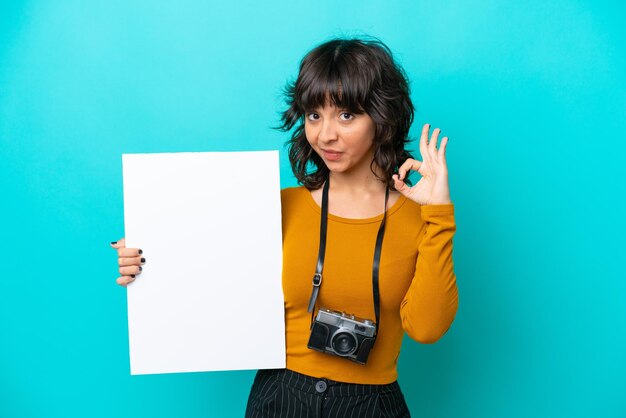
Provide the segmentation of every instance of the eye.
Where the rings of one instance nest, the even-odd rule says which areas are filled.
[[[315,113],[312,112],[307,114],[307,119],[313,121],[317,120],[319,117],[320,116]]]
[[[346,116],[347,114],[347,118],[343,119],[344,120],[350,120],[355,118],[355,116],[351,113],[347,112],[343,112],[342,111],[341,116]]]

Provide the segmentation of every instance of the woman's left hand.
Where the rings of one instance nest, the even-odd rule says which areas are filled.
[[[428,137],[430,125],[425,123],[420,140],[420,152],[424,161],[419,161],[409,158],[399,167],[398,174],[393,174],[394,187],[401,193],[421,205],[447,204],[451,203],[448,179],[448,173],[445,155],[446,146],[448,141],[448,137],[443,137],[440,144],[439,149],[437,149],[437,141],[441,130],[436,127],[433,131],[430,141],[428,141]],[[418,171],[422,177],[413,187],[409,187],[404,181],[409,170]]]

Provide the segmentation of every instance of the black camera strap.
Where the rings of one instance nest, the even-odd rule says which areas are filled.
[[[320,241],[316,271],[313,277],[313,288],[308,307],[308,312],[311,312],[311,324],[314,320],[314,311],[315,305],[319,292],[322,280],[322,273],[325,253],[327,229],[328,207],[329,177],[325,183],[323,188],[321,212],[320,233]],[[378,328],[380,320],[379,272],[383,238],[385,229],[386,219],[387,205],[389,193],[389,186],[386,187],[384,214],[377,235],[372,272],[373,288],[373,294],[376,322],[376,335],[378,332]]]
[[[376,333],[374,338],[376,338],[380,321],[380,307],[379,284],[379,278],[380,260],[382,249],[383,236],[384,236],[386,220],[387,203],[389,194],[389,186],[387,186],[386,190],[384,210],[383,218],[380,225],[377,235],[372,272],[373,280],[373,295],[375,312],[376,322]]]
[[[308,307],[308,312],[312,312],[312,320],[313,322],[314,308],[318,295],[322,280],[322,273],[325,254],[326,240],[327,231],[328,199],[329,182],[328,178],[324,185],[321,210],[320,233],[318,257],[316,268],[316,272],[313,278],[312,285],[313,283],[313,288]]]

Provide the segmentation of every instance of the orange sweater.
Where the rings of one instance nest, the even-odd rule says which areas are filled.
[[[351,383],[382,384],[390,383],[397,379],[396,367],[404,332],[420,343],[433,343],[444,335],[453,322],[458,306],[458,297],[452,257],[452,239],[456,229],[452,204],[421,206],[402,195],[387,212],[387,222],[382,249],[379,277],[380,301],[380,321],[376,343],[365,366],[334,355],[318,352],[307,347],[310,331],[311,315],[307,310],[317,259],[319,243],[320,208],[314,200],[309,190],[301,186],[281,190],[283,241],[283,288],[285,303],[287,368],[303,374]],[[316,306],[349,312],[359,317],[375,320],[372,291],[372,266],[376,236],[382,216],[364,219],[349,219],[329,214],[326,251],[322,283]]]

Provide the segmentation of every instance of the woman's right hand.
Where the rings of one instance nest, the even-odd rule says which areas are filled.
[[[141,264],[145,264],[145,258],[142,257],[143,251],[137,248],[125,248],[125,238],[122,238],[115,242],[111,242],[111,246],[117,250],[118,254],[118,263],[120,267],[119,270],[121,276],[116,279],[118,285],[125,287],[130,283],[135,280],[135,275],[141,273],[142,269]]]

